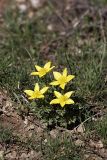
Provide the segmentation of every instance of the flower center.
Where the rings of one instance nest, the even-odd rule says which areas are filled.
[[[60,98],[60,102],[63,102],[61,103],[66,102],[67,98],[68,97],[62,96]]]
[[[58,81],[61,85],[61,83],[66,83],[66,77],[62,76],[58,79]]]
[[[39,97],[41,95],[40,91],[35,91],[33,94],[34,97]]]
[[[45,68],[41,68],[39,72],[40,72],[41,76],[42,75],[46,74],[47,70]]]

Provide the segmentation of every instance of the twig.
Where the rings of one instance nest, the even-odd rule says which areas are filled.
[[[86,15],[88,15],[89,11],[90,10],[86,10],[81,16],[78,21],[74,24],[72,28],[69,28],[69,30],[72,29],[72,31],[70,33],[66,34],[66,38],[67,38],[73,34],[79,25]]]
[[[62,23],[64,27],[67,27],[67,25],[65,21],[64,20],[56,10],[53,5],[51,1],[49,0],[47,2],[49,6],[54,12],[59,19]]]
[[[75,132],[77,129],[78,128],[82,125],[96,116],[101,115],[101,113],[96,113],[96,114],[88,118],[81,123],[73,129]],[[69,130],[61,127],[55,127],[58,129],[63,131],[67,131]],[[105,114],[104,112],[103,116]],[[71,131],[72,131],[73,130],[71,130]]]
[[[99,113],[97,113],[94,115],[90,117],[85,120],[80,124],[73,129],[74,130],[75,130],[80,126],[82,125],[96,116],[101,115],[101,113],[97,112]],[[104,115],[104,114],[103,113],[103,115]]]
[[[21,93],[21,96],[26,103],[30,103],[29,102]]]

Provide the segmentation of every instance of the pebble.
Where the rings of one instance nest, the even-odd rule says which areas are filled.
[[[2,160],[4,156],[4,151],[0,151],[0,159]]]
[[[41,7],[41,0],[30,0],[32,7],[36,9],[40,7]]]
[[[53,25],[51,24],[50,23],[47,27],[48,30],[51,31],[53,30]]]
[[[78,146],[83,146],[81,147],[85,146],[84,142],[81,140],[79,139],[75,141],[75,145]]]
[[[103,148],[103,144],[101,140],[97,141],[99,142],[95,142],[92,140],[91,139],[89,143],[90,147],[94,148],[98,148],[99,149]]]
[[[19,4],[18,7],[21,13],[23,13],[27,11],[27,5],[25,4]]]
[[[77,132],[80,133],[84,133],[85,129],[84,125],[82,124],[81,123],[77,129]]]
[[[58,132],[59,133],[57,129],[54,129],[50,131],[50,134],[53,139],[54,139],[58,136]]]
[[[104,160],[102,158],[96,155],[92,154],[93,155],[86,155],[84,156],[84,160]]]

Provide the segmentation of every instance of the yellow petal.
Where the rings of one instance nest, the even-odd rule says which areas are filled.
[[[59,100],[58,99],[54,99],[49,103],[52,104],[58,104],[59,102]]]
[[[73,75],[68,75],[67,78],[67,82],[69,82],[71,80],[76,76]]]
[[[45,74],[46,76],[46,72],[42,73],[43,74],[39,73],[38,74],[40,78],[44,76]]]
[[[55,96],[58,98],[60,98],[62,95],[60,92],[54,91]]]
[[[39,91],[42,93],[43,94],[47,91],[49,87],[45,87]]]
[[[34,92],[35,91],[29,90],[24,90],[24,91],[28,96],[32,96]]]
[[[62,76],[61,73],[57,72],[53,72],[54,78],[57,80]]]
[[[64,107],[65,103],[66,102],[60,102],[61,107]]]
[[[68,98],[75,92],[73,91],[69,91],[71,92],[67,92],[64,96],[66,96]]]
[[[63,71],[63,76],[65,76],[66,78],[67,74],[67,69],[66,67]]]
[[[36,70],[39,71],[41,70],[41,67],[37,65],[35,65]]]
[[[48,71],[52,70],[55,66],[53,66],[50,68],[49,69]]]
[[[44,98],[44,95],[41,95],[36,98],[40,98],[38,99],[43,98]]]
[[[51,65],[51,62],[47,62],[44,66],[45,69],[49,69]]]
[[[62,84],[60,86],[63,90],[65,87],[66,83]]]
[[[31,75],[35,75],[33,76],[40,74],[37,72],[32,72]]]
[[[74,104],[75,103],[72,99],[68,99],[66,102],[66,104]]]
[[[38,83],[36,83],[34,89],[34,91],[39,91],[39,87]]]
[[[54,81],[49,84],[51,85],[59,85],[58,81]]]

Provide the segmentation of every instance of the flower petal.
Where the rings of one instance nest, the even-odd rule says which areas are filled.
[[[73,75],[68,75],[67,78],[67,82],[69,82],[71,80],[76,76]]]
[[[47,91],[49,87],[45,87],[39,91],[42,93],[43,94]]]
[[[46,76],[46,72],[42,73],[39,72],[38,74],[40,78],[44,76],[45,74]]]
[[[28,96],[32,96],[34,92],[35,91],[29,90],[24,90],[24,91]]]
[[[57,72],[53,72],[54,78],[57,80],[62,76],[61,73]]]
[[[29,75],[35,75],[33,76],[38,75],[39,75],[39,72],[33,72]]]
[[[51,85],[59,85],[58,81],[54,81],[49,84]]]
[[[60,98],[62,95],[60,92],[54,91],[55,96],[58,98]]]
[[[52,104],[58,104],[59,102],[59,100],[58,99],[54,99],[49,103]]]
[[[34,91],[39,91],[39,87],[38,83],[36,83],[34,89]]]
[[[51,65],[51,62],[47,62],[44,66],[45,69],[49,69]]]
[[[63,76],[65,76],[66,78],[67,74],[67,69],[66,67],[63,71]]]
[[[36,98],[40,98],[38,99],[43,98],[44,98],[44,95],[41,95]]]
[[[51,71],[55,66],[51,66],[53,67],[49,68],[48,72],[49,71]]]
[[[65,103],[66,102],[62,102],[60,103],[61,107],[64,107]]]
[[[36,70],[39,71],[41,70],[41,67],[37,65],[35,65]]]
[[[36,99],[36,98],[32,96],[28,98],[29,100]]]
[[[73,91],[69,91],[71,92],[67,92],[64,96],[67,96],[65,97],[70,98],[70,96],[75,92]]]
[[[59,86],[63,89],[64,89],[66,84],[67,83],[64,83]]]
[[[66,104],[74,104],[75,103],[72,99],[68,99],[66,102]]]

